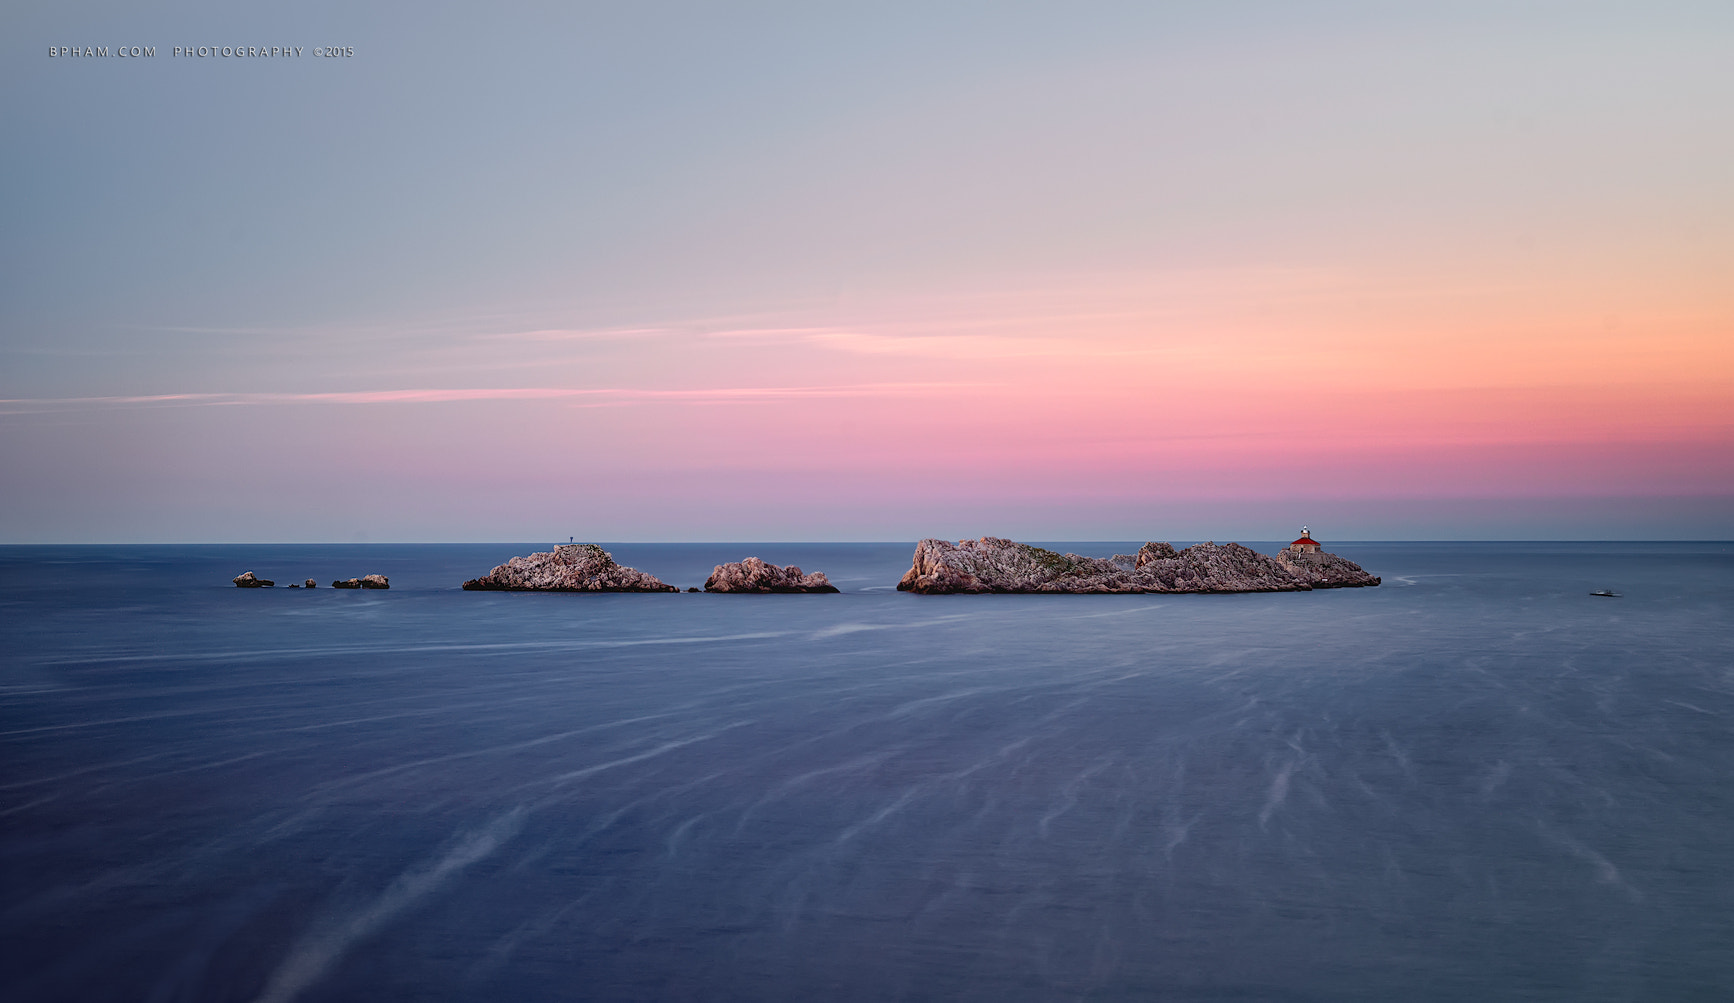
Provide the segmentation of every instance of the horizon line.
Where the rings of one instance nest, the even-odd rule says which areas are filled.
[[[66,546],[70,547],[139,546],[551,546],[567,546],[556,541],[507,540],[486,540],[436,541],[427,540],[311,541],[111,541],[0,541],[0,547]],[[1681,543],[1734,545],[1734,539],[1671,537],[1639,538],[1611,537],[1487,537],[1483,538],[1437,538],[1331,539],[1322,543],[1357,545],[1405,543]],[[801,540],[741,539],[675,540],[588,540],[571,542],[613,546],[776,545],[861,545],[914,544],[926,539],[952,540],[948,535],[897,539]],[[1134,538],[1073,539],[1030,537],[1016,542],[1037,542],[1080,544],[1119,544],[1132,542]],[[1242,542],[1238,540],[1219,540],[1200,538],[1192,542]],[[1249,538],[1252,543],[1271,543],[1280,541]],[[1188,541],[1185,536],[1165,541],[1145,540],[1151,542]],[[979,539],[983,537],[960,537],[956,539]]]

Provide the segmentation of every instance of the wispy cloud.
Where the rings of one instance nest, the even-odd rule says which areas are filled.
[[[1117,355],[1129,353],[1120,346],[1099,344],[1100,339],[999,333],[981,333],[982,322],[948,325],[949,330],[934,324],[900,324],[889,330],[877,330],[867,327],[772,327],[710,331],[703,337],[758,344],[804,345],[847,354],[952,359],[1024,358],[1043,356]]]
[[[891,355],[959,359],[1017,358],[1039,356],[1068,356],[1109,354],[1086,342],[1049,337],[1028,337],[985,335],[905,335],[831,331],[808,336],[808,342],[830,349],[860,354]]]
[[[664,336],[674,333],[669,328],[655,327],[630,327],[626,328],[554,328],[485,334],[478,336],[480,340],[492,341],[497,340],[543,342],[622,340]]]
[[[705,402],[743,402],[800,398],[834,398],[907,395],[984,386],[977,383],[939,382],[906,382],[782,387],[725,387],[680,389],[523,387],[517,388],[436,388],[298,393],[262,392],[192,393],[146,395],[0,399],[0,414],[12,414],[113,407],[255,406],[325,404],[373,405],[492,401],[568,400],[589,404],[623,404],[658,401]]]

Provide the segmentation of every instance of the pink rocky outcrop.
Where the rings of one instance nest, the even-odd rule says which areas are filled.
[[[462,583],[465,590],[551,591],[576,592],[675,592],[679,590],[650,575],[615,563],[611,555],[596,544],[569,544],[556,546],[554,550],[516,557],[493,569],[489,575]]]
[[[804,574],[798,566],[779,567],[755,557],[748,557],[743,561],[716,566],[703,588],[707,592],[748,593],[838,593],[838,589],[830,583],[822,572]]]
[[[1336,555],[1319,555],[1330,560],[1298,565],[1264,555],[1238,544],[1203,543],[1178,552],[1168,543],[1147,543],[1135,554],[1102,559],[1055,552],[997,537],[956,543],[933,539],[922,540],[898,589],[925,594],[980,593],[1204,593],[1303,591],[1318,587],[1343,587],[1380,584],[1378,579]]]
[[[271,580],[258,578],[253,571],[249,570],[231,580],[236,587],[247,588],[273,587],[275,583]]]
[[[1354,563],[1331,553],[1302,551],[1291,547],[1278,552],[1275,559],[1290,573],[1315,589],[1375,586],[1381,584],[1382,579],[1371,575]]]

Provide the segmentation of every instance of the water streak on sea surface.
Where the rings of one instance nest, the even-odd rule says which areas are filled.
[[[840,596],[464,594],[455,586],[530,546],[0,547],[0,984],[9,1000],[669,999],[1282,1000],[1719,998],[1734,976],[1734,546],[1723,544],[1362,544],[1331,547],[1386,580],[1381,588],[1238,596],[912,596],[892,591],[912,545],[615,545],[617,559],[685,587],[748,553],[829,573]],[[391,591],[235,590],[227,580],[247,568],[282,582],[387,573]],[[1068,546],[1105,556],[1135,543]]]

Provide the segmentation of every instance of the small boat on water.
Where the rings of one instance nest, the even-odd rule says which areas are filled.
[[[1592,597],[1604,597],[1619,598],[1621,594],[1610,590],[1602,589],[1604,590],[1596,590],[1589,593]]]

